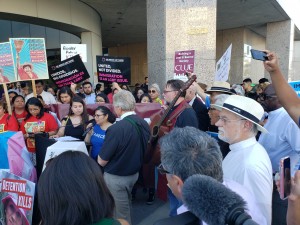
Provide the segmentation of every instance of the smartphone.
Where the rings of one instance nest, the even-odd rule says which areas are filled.
[[[253,59],[258,60],[264,61],[268,60],[267,53],[266,53],[262,51],[251,49],[250,51]]]
[[[280,160],[280,198],[284,200],[285,199],[289,196],[291,188],[291,170],[290,161],[290,157],[285,157]]]

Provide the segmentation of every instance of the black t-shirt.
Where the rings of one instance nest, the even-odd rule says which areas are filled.
[[[74,127],[70,118],[65,118],[62,120],[67,120],[67,123],[66,123],[64,135],[66,136],[70,136],[76,138],[77,138],[83,141],[84,139],[84,137],[82,136],[84,132],[84,126],[82,124],[75,126]]]
[[[183,111],[178,117],[175,124],[175,127],[179,127],[182,128],[188,126],[189,126],[193,127],[198,128],[198,119],[194,110],[191,106],[190,108],[183,109]],[[179,106],[177,105],[170,110],[169,115]]]
[[[120,176],[128,176],[137,173],[140,169],[143,163],[144,154],[147,143],[150,137],[150,130],[149,126],[146,121],[140,118],[136,115],[130,115],[119,121],[114,124],[108,128],[106,132],[106,136],[103,144],[102,149],[99,155],[102,159],[108,162],[104,168],[104,172]],[[138,132],[135,126],[125,119],[127,117],[136,122],[136,125],[140,128],[141,136]]]

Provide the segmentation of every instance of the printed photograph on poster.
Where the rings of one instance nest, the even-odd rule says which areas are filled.
[[[174,72],[174,79],[178,79],[184,81],[184,82],[188,80],[187,76],[185,74],[186,72],[190,72],[193,73],[194,71],[194,70],[195,50],[188,50],[184,51],[176,51],[175,53]]]
[[[32,222],[33,206],[34,202],[35,184],[32,182],[15,175],[5,170],[0,170],[1,187],[0,200],[1,207],[0,210],[0,224],[6,225],[11,224],[15,224],[30,225]]]
[[[131,80],[131,61],[129,57],[122,57],[100,56],[96,56],[97,65],[98,77],[98,82],[105,82],[107,83],[116,82],[120,84],[130,84]]]
[[[46,51],[45,40],[44,38],[11,38],[9,39],[12,51],[13,56],[14,64],[16,68],[16,79],[19,81],[28,80],[45,79],[49,79]]]
[[[15,72],[15,68],[12,55],[11,46],[9,42],[3,42],[5,43],[0,43],[0,84],[5,83],[15,82],[16,80]]]
[[[61,44],[61,61],[65,60],[78,54],[83,62],[87,62],[87,49],[86,44]]]
[[[230,45],[223,55],[219,60],[216,65],[215,80],[216,81],[227,81],[229,76],[230,67],[231,57],[232,44],[230,44]]]
[[[78,83],[87,79],[91,77],[90,76],[88,72],[79,55],[75,55],[75,56],[60,62],[61,63],[55,65],[49,66],[49,73],[50,77],[59,89],[60,88],[65,86],[69,86],[72,83]]]

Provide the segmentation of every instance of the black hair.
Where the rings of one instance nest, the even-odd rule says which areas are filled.
[[[14,94],[15,96],[14,97],[18,95],[18,93],[14,91],[9,91],[8,94]]]
[[[108,99],[107,95],[104,94],[104,93],[100,93],[96,95],[96,97],[97,99],[97,96],[102,97],[105,101],[105,103],[109,103],[109,99]]]
[[[82,104],[83,106],[83,111],[81,116],[82,120],[82,123],[84,127],[84,131],[86,128],[86,126],[89,120],[89,116],[87,110],[86,105],[84,101],[81,97],[77,96],[75,96],[71,99],[70,106],[70,107],[68,115],[69,117],[73,115],[72,109],[71,109],[74,102],[77,102]]]
[[[19,97],[23,99],[24,103],[25,102],[25,98],[21,95],[17,95],[13,97],[12,100],[12,104],[14,104],[14,102],[15,102],[18,97],[19,99]]]
[[[37,116],[38,120],[39,119],[44,115],[44,108],[42,104],[39,99],[35,97],[32,97],[28,99],[25,105],[25,109],[27,112],[28,113],[25,119],[24,119],[25,121],[31,117],[32,115],[30,113],[29,109],[29,105],[33,105],[38,107],[40,108],[40,112]]]
[[[47,165],[44,171],[41,175],[38,184],[38,191],[39,207],[42,219],[42,225],[51,225],[55,224],[60,225],[87,225],[96,223],[105,218],[112,218],[115,205],[113,197],[105,183],[100,167],[94,160],[82,152],[75,151],[67,151],[52,159]]]
[[[111,111],[108,107],[104,106],[100,106],[96,108],[95,112],[98,110],[102,112],[104,116],[105,115],[108,115],[108,122],[113,123],[116,121],[116,117]]]
[[[243,84],[244,82],[247,83],[251,82],[252,84],[252,80],[249,78],[247,78],[243,80]]]
[[[182,80],[175,79],[170,79],[172,80],[168,80],[166,86],[170,86],[174,91],[179,91],[182,87],[183,89],[184,83]],[[185,97],[186,93],[186,91],[183,91],[180,96],[181,97]]]
[[[145,94],[142,94],[139,100],[139,103],[141,103],[141,101],[143,98],[144,97],[148,97],[150,101],[151,104],[153,102],[149,94],[147,93],[143,93]]]
[[[267,82],[268,82],[270,81],[266,78],[262,78],[260,79],[259,80],[259,84]]]
[[[83,87],[88,84],[92,87],[92,83],[87,81],[87,82],[82,83],[82,87]]]
[[[35,83],[36,84],[41,83],[39,84],[44,85],[44,81],[42,80],[36,80]]]
[[[102,86],[99,82],[98,85],[97,83],[94,91],[96,94],[99,90],[100,92],[100,90]]]
[[[62,94],[68,94],[71,98],[71,100],[74,96],[74,95],[70,88],[66,86],[64,87],[62,87],[59,91],[58,97],[58,101],[62,102],[61,101],[60,97],[61,95]]]

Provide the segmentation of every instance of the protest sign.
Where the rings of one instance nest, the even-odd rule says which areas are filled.
[[[17,77],[16,79],[20,81],[27,80],[45,79],[49,79],[46,51],[45,42],[44,38],[10,38],[9,40],[11,46],[14,64],[16,68],[16,73]]]
[[[35,184],[32,182],[20,177],[8,172],[9,171],[1,170],[0,171],[1,188],[0,199],[1,208],[0,211],[0,216],[1,224],[11,224],[7,221],[15,221],[15,224],[22,224],[27,225],[31,224],[32,220],[33,208],[34,200]]]
[[[116,82],[122,84],[129,84],[131,81],[131,67],[130,58],[126,57],[122,57],[100,56],[96,56],[97,63],[98,77],[98,81],[101,82]]]
[[[78,83],[90,77],[79,55],[76,55],[72,57],[60,62],[60,63],[55,65],[49,66],[49,71],[50,77],[57,86],[59,88],[70,85],[72,83]]]
[[[289,82],[289,83],[295,91],[297,94],[299,98],[300,96],[300,81],[292,81],[294,82]]]
[[[0,43],[0,84],[4,83],[15,82],[16,80],[15,72],[15,68],[13,59],[12,55],[11,46],[9,42],[4,42],[6,43]]]
[[[175,54],[174,73],[174,79],[179,79],[185,81],[189,80],[185,74],[187,72],[193,73],[194,71],[194,62],[195,50],[189,50],[185,51],[176,51]]]
[[[232,48],[232,44],[231,44],[223,55],[219,60],[216,65],[215,81],[227,81],[228,79],[230,69],[231,53]]]
[[[83,62],[87,62],[87,49],[86,44],[61,44],[61,61],[65,60],[74,56],[78,54]]]

